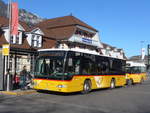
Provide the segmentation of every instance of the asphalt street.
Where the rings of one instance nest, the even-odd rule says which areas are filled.
[[[68,94],[68,95],[50,92],[39,92],[32,94],[28,95],[16,96],[0,95],[0,113],[150,113],[150,80],[148,80],[142,84],[138,84],[133,86],[128,87],[118,88],[112,90],[108,89],[104,89],[92,91],[91,93],[84,95],[83,95],[79,93]]]

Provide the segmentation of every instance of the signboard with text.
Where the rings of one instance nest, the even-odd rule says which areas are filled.
[[[92,44],[92,39],[84,38],[82,38],[82,42],[90,44]]]
[[[100,46],[100,42],[98,40],[94,39],[90,38],[92,39],[86,37],[82,37],[77,35],[74,35],[68,40],[74,42],[78,42],[84,44],[96,46],[100,47],[98,46]]]

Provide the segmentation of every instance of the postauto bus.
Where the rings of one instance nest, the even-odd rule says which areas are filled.
[[[145,81],[147,77],[146,70],[146,65],[143,63],[131,61],[127,61],[126,72],[126,83],[127,85],[131,85],[137,83],[143,83],[144,81],[144,79]]]
[[[68,93],[71,92],[76,92],[80,91],[83,93],[89,93],[92,89],[105,88],[114,88],[118,86],[124,86],[126,82],[125,75],[125,67],[126,61],[122,59],[118,59],[104,56],[100,56],[97,52],[83,51],[76,50],[70,49],[42,49],[44,50],[39,50],[39,56],[37,60],[36,59],[35,73],[35,77],[33,80],[33,84],[34,84],[33,88],[39,90],[46,90],[60,92]]]

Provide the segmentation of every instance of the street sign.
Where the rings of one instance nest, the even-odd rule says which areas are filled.
[[[3,44],[2,49],[2,55],[7,56],[9,55],[9,44]]]

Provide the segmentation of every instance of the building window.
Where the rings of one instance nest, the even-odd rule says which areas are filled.
[[[32,39],[31,44],[34,48],[34,44],[35,42],[34,43],[35,39],[35,35],[32,35]]]
[[[17,36],[16,39],[16,44],[19,44],[19,36]]]
[[[35,42],[38,44],[36,44],[38,48],[40,45],[40,41],[39,43],[40,36],[37,36],[37,41]]]
[[[32,35],[31,46],[36,47],[41,47],[42,39],[43,38],[39,35]]]
[[[10,43],[13,44],[13,36],[11,36],[10,39]]]
[[[76,30],[75,34],[78,35],[82,37],[91,38],[95,35],[94,34],[84,31],[80,30]]]
[[[17,36],[14,35],[10,37],[10,43],[13,44],[21,44],[22,42],[22,33],[23,32],[19,31]]]

